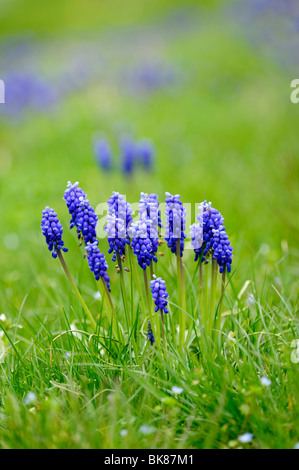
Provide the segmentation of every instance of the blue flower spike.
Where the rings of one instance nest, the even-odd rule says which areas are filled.
[[[89,242],[93,243],[96,239],[96,227],[98,218],[93,208],[90,204],[83,190],[79,186],[78,181],[74,184],[68,181],[66,192],[65,190],[64,198],[71,216],[70,226],[71,230],[75,225],[77,229],[78,240],[84,241],[85,245]]]
[[[92,243],[88,242],[85,248],[87,252],[87,256],[89,267],[91,271],[94,275],[97,282],[101,278],[106,284],[109,291],[111,293],[110,283],[110,279],[107,273],[108,265],[103,254],[98,247],[99,242],[97,240]]]
[[[68,251],[68,249],[64,247],[64,243],[62,239],[63,232],[63,228],[57,216],[57,213],[52,208],[46,207],[42,214],[41,226],[42,232],[46,239],[46,243],[48,244],[48,248],[52,253],[52,258],[57,258],[58,253],[61,249],[64,253]]]

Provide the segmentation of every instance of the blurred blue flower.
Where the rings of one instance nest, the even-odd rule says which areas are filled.
[[[96,160],[100,168],[101,168],[105,171],[107,171],[111,170],[112,166],[112,153],[111,148],[108,141],[104,139],[97,139],[94,144],[94,152]]]

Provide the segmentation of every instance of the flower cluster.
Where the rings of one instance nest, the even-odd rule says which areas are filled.
[[[107,273],[108,265],[106,261],[103,253],[99,250],[98,245],[98,239],[92,243],[88,242],[85,248],[87,252],[87,257],[90,270],[94,273],[95,278],[97,281],[102,277],[106,283],[108,290],[111,291],[110,286],[110,279]]]
[[[150,283],[152,295],[155,305],[155,313],[159,310],[163,310],[165,314],[169,313],[168,309],[167,308],[168,303],[167,299],[169,295],[166,290],[166,288],[165,281],[160,278],[156,278],[149,282]]]
[[[166,219],[166,228],[165,239],[169,248],[171,249],[171,252],[177,254],[177,242],[179,239],[180,247],[180,256],[182,257],[184,249],[184,241],[186,237],[184,232],[185,228],[186,214],[186,210],[180,200],[180,195],[172,195],[167,192],[165,193],[166,197],[166,207],[165,211]]]
[[[114,191],[108,202],[108,209],[107,224],[104,230],[107,232],[109,247],[109,253],[113,253],[112,261],[116,261],[117,255],[124,256],[126,244],[130,244],[130,239],[128,234],[128,230],[132,222],[132,210],[130,204],[126,202],[124,196]]]
[[[64,199],[67,205],[69,212],[71,216],[70,228],[72,229],[75,225],[75,223],[77,212],[80,202],[86,198],[86,195],[83,190],[79,187],[78,188],[79,183],[77,181],[74,185],[70,182],[67,183],[67,188],[64,194]]]
[[[152,170],[154,155],[154,148],[152,144],[149,140],[143,139],[136,142],[131,136],[127,135],[121,138],[119,144],[119,154],[121,171],[126,175],[131,175],[137,166],[141,166],[148,171]],[[105,171],[109,171],[113,169],[113,155],[109,141],[103,138],[95,140],[94,145],[94,153],[95,159],[100,168]]]
[[[83,240],[86,245],[89,241],[93,243],[96,239],[96,227],[98,219],[96,214],[94,210],[90,204],[88,199],[86,199],[86,195],[81,188],[78,187],[78,182],[72,185],[69,181],[64,196],[69,212],[71,216],[70,228],[76,226],[77,230],[78,238]]]
[[[203,244],[203,205],[202,203],[199,207],[200,211],[198,215],[197,216],[197,221],[199,222],[196,222],[190,226],[190,231],[191,243],[194,249],[196,256],[195,255],[195,260],[196,262],[198,258],[198,254],[199,254]]]
[[[139,204],[139,212],[140,218],[146,218],[148,222],[147,222],[149,234],[150,238],[158,238],[159,234],[159,230],[162,226],[161,219],[161,214],[159,208],[158,196],[154,193],[148,194],[142,192]]]
[[[108,171],[111,170],[112,164],[112,152],[109,143],[104,139],[99,139],[95,141],[94,146],[94,152],[96,160],[98,164],[104,171]]]
[[[64,247],[64,243],[62,239],[63,229],[56,212],[48,207],[46,207],[42,214],[41,226],[42,232],[46,239],[46,242],[50,251],[52,252],[52,257],[56,259],[59,249],[67,253],[68,249]]]
[[[110,215],[115,214],[116,217],[122,219],[124,222],[126,229],[128,229],[132,221],[132,212],[131,205],[127,202],[126,201],[123,195],[122,195],[117,192],[113,191],[113,195],[109,198],[108,203],[108,214]]]
[[[224,272],[225,268],[229,272],[231,271],[232,255],[233,251],[225,229],[225,226],[223,225],[224,219],[219,211],[212,207],[211,203],[205,202],[200,206],[202,210],[198,216],[199,224],[202,224],[202,245],[200,246],[200,241],[199,237],[195,242],[197,246],[193,245],[195,249],[195,262],[199,259],[203,262],[206,262],[210,254],[213,260],[216,260],[219,266],[220,273]]]
[[[109,248],[108,252],[109,254],[113,253],[112,262],[116,261],[118,255],[121,257],[125,255],[125,250],[126,244],[130,244],[130,240],[127,235],[127,231],[123,219],[116,217],[115,212],[111,215],[108,214],[107,219],[107,224],[105,230],[107,233]]]
[[[148,234],[147,220],[144,216],[132,225],[129,230],[129,234],[132,240],[131,245],[135,255],[137,256],[139,266],[144,270],[150,265],[151,261],[157,262],[156,252],[158,245],[158,239],[151,239]]]

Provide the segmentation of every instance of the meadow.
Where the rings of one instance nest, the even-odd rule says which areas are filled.
[[[290,83],[298,75],[299,13],[295,2],[247,2],[220,2],[133,0],[124,7],[121,1],[102,2],[55,1],[38,8],[37,0],[4,1],[0,18],[0,77],[6,84],[6,104],[0,104],[0,275],[0,448],[93,448],[112,449],[293,448],[299,445],[299,321],[298,317],[299,271],[299,156],[298,128],[299,106],[290,101]],[[192,224],[197,205],[205,199],[221,212],[233,250],[232,267],[221,302],[221,274],[218,278],[214,304],[222,319],[207,335],[202,318],[216,313],[200,303],[199,263],[194,261],[194,252],[189,246],[183,257],[186,294],[186,334],[179,331],[181,309],[176,257],[163,242],[154,272],[165,280],[169,297],[169,314],[165,315],[165,339],[151,345],[147,338],[148,310],[142,269],[127,254],[122,285],[106,238],[100,238],[98,246],[107,259],[113,305],[125,339],[122,344],[109,326],[107,297],[99,289],[78,242],[75,229],[69,230],[70,216],[63,197],[67,182],[79,182],[94,209],[107,202],[114,190],[126,196],[128,202],[138,204],[141,192],[157,194],[161,205],[165,200],[165,192],[180,194],[182,202],[192,206]],[[63,226],[63,240],[69,251],[63,255],[73,278],[97,326],[93,326],[72,289],[58,260],[52,258],[40,229],[42,210],[47,206],[54,207]],[[127,174],[121,169],[119,140],[124,136],[152,142],[155,156],[150,170],[139,166]],[[110,142],[114,160],[110,171],[99,167],[94,154],[95,138]],[[212,288],[207,280],[206,296]]]

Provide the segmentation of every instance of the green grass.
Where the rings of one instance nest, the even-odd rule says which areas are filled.
[[[63,101],[56,111],[30,116],[19,124],[1,120],[0,137],[0,238],[2,245],[0,260],[0,310],[7,318],[0,325],[4,332],[0,347],[5,347],[5,355],[0,364],[0,448],[225,448],[229,447],[292,448],[298,440],[298,364],[290,359],[295,350],[293,341],[299,339],[298,305],[299,267],[298,237],[299,169],[297,128],[299,107],[290,103],[290,82],[294,77],[247,44],[215,11],[198,10],[199,27],[190,29],[189,33],[166,36],[150,33],[151,42],[138,31],[140,50],[157,52],[184,72],[182,81],[172,89],[157,91],[142,100],[130,95],[112,81],[102,81]],[[111,337],[107,321],[103,320],[104,333],[93,331],[69,285],[57,260],[52,260],[39,229],[42,208],[48,205],[56,209],[65,228],[66,261],[95,319],[107,307],[93,297],[97,288],[74,234],[68,230],[69,217],[62,196],[68,180],[79,181],[94,206],[107,200],[113,189],[126,194],[129,201],[137,202],[141,191],[157,193],[162,201],[165,191],[181,194],[183,201],[194,204],[206,199],[221,211],[234,249],[233,271],[224,298],[221,340],[213,344],[200,328],[198,273],[190,249],[185,254],[187,301],[187,326],[191,333],[184,351],[180,352],[176,328],[179,322],[175,256],[170,256],[165,245],[161,248],[165,255],[157,264],[157,274],[165,278],[171,301],[171,312],[167,319],[167,357],[148,345],[146,339],[147,313],[143,311],[132,273],[126,273],[126,292],[138,320],[134,334],[138,352],[136,357],[131,341],[121,349]],[[156,170],[153,174],[138,173],[129,181],[119,174],[102,175],[94,165],[91,146],[93,132],[102,131],[116,144],[117,129],[129,128],[138,136],[152,138],[157,148]],[[38,19],[31,18],[31,28],[43,33],[48,42],[56,11],[61,12],[55,28],[56,39],[62,43],[81,22],[77,6],[67,21],[59,7],[54,6],[45,28]],[[146,7],[129,19],[133,24],[152,25],[167,13],[158,2],[146,2]],[[116,33],[123,20],[115,1],[112,8],[104,13],[99,28],[109,27],[116,34],[114,48],[120,47],[131,58],[129,50]],[[113,299],[119,320],[126,329],[119,279],[108,257]],[[25,19],[15,20],[8,7],[5,14],[7,33],[23,31]],[[241,444],[236,437],[250,431],[254,436],[251,444]],[[94,31],[96,20],[86,19],[81,29]],[[29,392],[34,392],[38,399],[27,406],[23,401]],[[16,249],[9,249],[10,234],[18,234]],[[265,388],[259,380],[263,375],[271,379],[271,386]],[[183,388],[183,393],[176,397],[171,390],[173,384]],[[146,436],[139,430],[144,424],[153,428]],[[107,242],[101,239],[100,247],[107,255]]]

